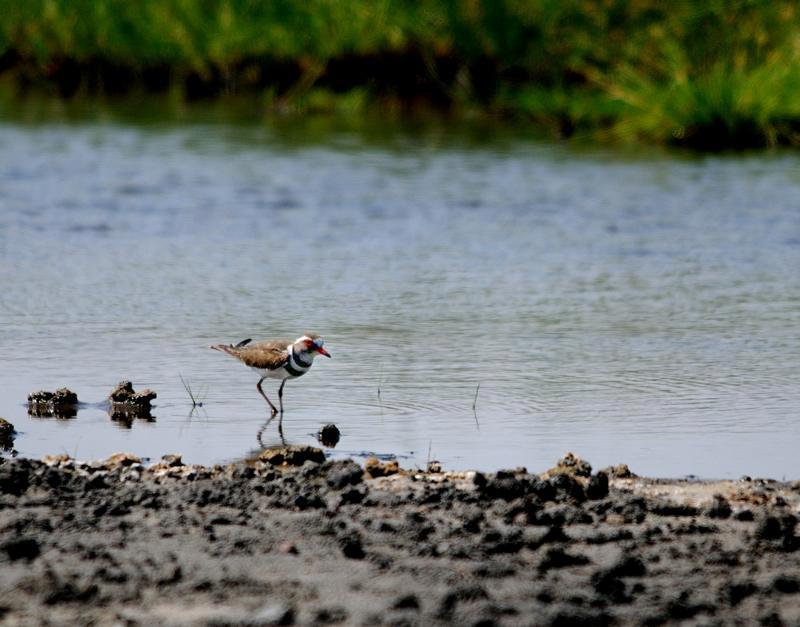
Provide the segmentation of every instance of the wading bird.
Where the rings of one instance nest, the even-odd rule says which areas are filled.
[[[332,357],[323,346],[324,342],[318,335],[309,333],[293,341],[287,340],[267,340],[251,343],[251,339],[244,340],[235,345],[216,344],[209,347],[229,354],[257,372],[261,376],[256,386],[259,392],[269,405],[274,417],[278,412],[283,413],[283,389],[287,380],[302,376],[312,367],[314,358],[319,354]],[[265,378],[282,379],[278,392],[280,410],[276,408],[263,391],[261,384]]]

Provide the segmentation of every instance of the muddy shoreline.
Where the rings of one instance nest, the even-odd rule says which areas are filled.
[[[753,480],[710,482],[617,477],[570,462],[540,475],[517,469],[494,473],[397,471],[394,467],[374,463],[369,473],[353,461],[325,461],[313,452],[287,451],[224,467],[185,466],[177,455],[145,468],[134,456],[118,455],[99,462],[81,462],[64,457],[0,460],[0,614],[3,624],[159,624],[182,625],[235,624],[537,625],[612,624],[800,624],[800,540],[795,532],[800,503],[800,483]]]

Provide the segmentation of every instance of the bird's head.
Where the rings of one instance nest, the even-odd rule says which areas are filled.
[[[296,349],[308,355],[312,359],[318,354],[326,355],[325,356],[331,358],[330,354],[324,347],[324,342],[318,335],[312,334],[307,334],[297,339],[294,343]]]

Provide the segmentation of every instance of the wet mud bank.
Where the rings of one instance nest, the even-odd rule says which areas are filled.
[[[168,456],[149,468],[131,455],[116,455],[100,462],[84,463],[64,457],[0,460],[0,619],[6,624],[211,624],[572,625],[696,623],[798,624],[800,617],[800,539],[796,534],[800,484],[767,481],[699,482],[654,480],[627,476],[624,467],[594,474],[576,457],[539,476],[519,469],[487,474],[472,472],[414,472],[374,463],[369,473],[353,461],[326,461],[312,450],[270,453],[241,464],[209,468],[184,464],[179,455]]]

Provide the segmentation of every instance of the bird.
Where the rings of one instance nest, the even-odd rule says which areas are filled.
[[[209,348],[229,354],[258,373],[261,377],[255,387],[270,406],[273,418],[277,413],[283,414],[283,391],[286,381],[302,376],[312,367],[314,358],[320,354],[330,358],[331,354],[324,348],[324,342],[318,334],[307,333],[293,341],[269,339],[252,343],[252,339],[248,338],[235,344],[213,344]],[[278,392],[280,410],[276,408],[263,391],[261,385],[265,378],[282,379]]]

